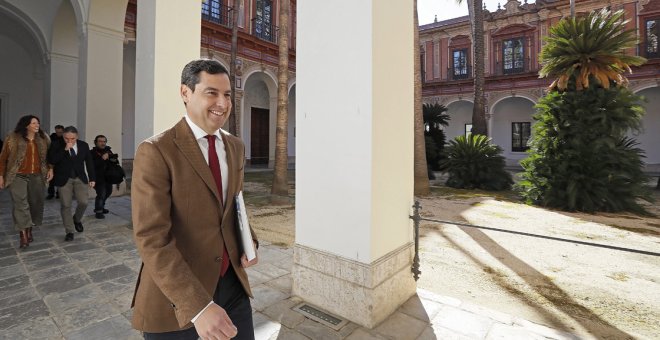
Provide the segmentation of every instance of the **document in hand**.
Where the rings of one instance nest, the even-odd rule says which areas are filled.
[[[251,231],[249,224],[248,219],[246,208],[243,197],[242,190],[235,197],[235,203],[238,223],[237,223],[243,251],[245,253],[248,260],[249,261],[253,260],[256,256],[256,251],[254,247]]]

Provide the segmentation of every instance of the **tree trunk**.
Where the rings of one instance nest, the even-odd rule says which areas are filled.
[[[278,79],[278,101],[276,131],[276,136],[275,159],[273,184],[271,192],[273,195],[284,196],[288,196],[287,170],[288,164],[288,151],[287,147],[288,137],[288,133],[287,129],[288,123],[288,74],[289,46],[288,28],[290,0],[284,0],[280,2],[278,42],[279,48]]]
[[[419,27],[417,5],[417,0],[414,0],[414,194],[417,196],[424,196],[430,194],[430,189],[425,147],[424,128],[421,94],[422,90],[421,68],[420,54],[419,33]]]
[[[230,73],[231,97],[232,107],[229,122],[229,132],[238,137],[237,125],[238,118],[236,112],[236,85],[237,69],[236,64],[237,54],[238,18],[240,7],[240,0],[234,0],[234,5],[231,18],[232,24],[231,50],[230,63]]]
[[[484,42],[484,26],[483,4],[482,0],[468,0],[468,9],[473,20],[471,22],[472,26],[474,63],[472,63],[474,66],[474,101],[472,119],[472,134],[488,135],[487,126],[485,115],[485,99],[484,95],[485,79],[485,72],[484,63],[485,59]]]

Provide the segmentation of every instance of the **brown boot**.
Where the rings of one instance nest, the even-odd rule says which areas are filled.
[[[30,227],[26,229],[27,239],[28,243],[29,243],[33,242],[32,227]]]
[[[21,249],[28,247],[29,243],[26,230],[24,230],[19,232],[20,246]]]

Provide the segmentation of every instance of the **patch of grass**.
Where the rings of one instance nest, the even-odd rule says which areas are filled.
[[[497,191],[489,191],[477,189],[467,190],[469,189],[461,189],[453,188],[442,185],[438,186],[431,186],[431,195],[437,197],[443,197],[449,199],[466,199],[484,197],[492,197],[498,200],[513,202],[520,202],[521,200],[517,192],[511,190]]]
[[[608,222],[608,225],[615,228],[624,230],[640,234],[649,235],[660,236],[660,230],[656,230],[644,227],[640,227],[638,228],[622,226],[614,224],[609,224]],[[647,224],[652,226],[660,227],[660,225],[653,223],[647,222]]]

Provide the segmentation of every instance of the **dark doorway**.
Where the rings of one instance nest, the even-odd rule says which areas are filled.
[[[251,165],[268,164],[269,150],[269,109],[251,108]]]

